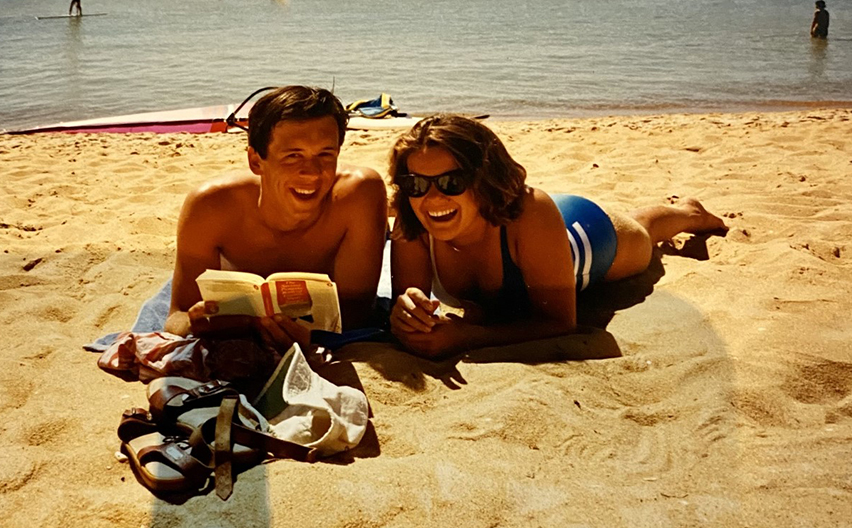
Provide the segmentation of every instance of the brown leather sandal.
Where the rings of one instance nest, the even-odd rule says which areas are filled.
[[[270,453],[276,457],[311,462],[316,460],[316,450],[277,438],[260,430],[259,418],[240,404],[240,394],[225,383],[217,381],[200,384],[191,380],[175,378],[162,378],[151,383],[149,387],[149,399],[151,415],[161,430],[173,430],[189,435],[189,443],[197,451],[203,451],[203,445],[212,453],[210,467],[214,470],[217,495],[224,500],[230,496],[233,486],[233,474],[240,469],[256,465]]]
[[[136,437],[122,443],[121,450],[128,458],[131,466],[139,481],[148,489],[155,493],[161,492],[197,494],[206,488],[213,469],[209,464],[197,457],[197,451],[191,445],[187,438],[165,436],[158,432],[153,432]]]

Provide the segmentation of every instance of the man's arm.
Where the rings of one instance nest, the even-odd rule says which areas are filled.
[[[341,308],[344,329],[358,328],[368,324],[372,312],[381,271],[383,251],[387,225],[387,194],[385,185],[378,173],[370,169],[360,169],[361,174],[352,176],[354,180],[341,199],[346,201],[344,214],[338,217],[348,225],[335,258],[333,269],[333,279],[337,285]]]
[[[220,269],[220,260],[217,237],[225,215],[217,213],[214,202],[213,190],[208,184],[188,194],[183,204],[178,222],[177,237],[177,253],[172,285],[172,293],[169,315],[165,324],[165,331],[185,337],[191,330],[189,310],[202,300],[195,279],[207,269]]]

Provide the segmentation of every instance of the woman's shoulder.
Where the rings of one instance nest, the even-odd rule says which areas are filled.
[[[552,221],[557,218],[561,218],[558,208],[549,194],[539,189],[532,187],[528,187],[522,199],[522,213],[515,222],[521,225],[530,224],[536,225],[543,221],[545,222]]]

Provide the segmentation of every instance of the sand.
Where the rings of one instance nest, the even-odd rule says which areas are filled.
[[[531,122],[490,122],[517,160],[528,168],[529,184],[548,191],[579,193],[618,211],[695,196],[731,226],[727,237],[679,237],[661,251],[651,270],[639,279],[609,286],[587,301],[623,357],[590,361],[500,361],[486,357],[436,364],[385,348],[358,347],[347,354],[371,403],[374,427],[361,448],[330,461],[309,464],[280,459],[240,474],[232,498],[224,503],[212,493],[175,505],[155,499],[114,456],[120,445],[115,430],[123,409],[146,405],[144,384],[120,380],[96,368],[97,356],[80,347],[104,333],[129,329],[141,304],[171,275],[175,226],[183,196],[196,185],[223,172],[246,169],[243,135],[78,135],[0,136],[0,320],[3,342],[0,348],[0,526],[33,528],[44,526],[124,527],[157,526],[487,527],[852,526],[852,329],[848,315],[852,309],[852,111],[845,108],[778,113],[641,116]],[[371,166],[384,173],[394,132],[349,132],[341,161]]]

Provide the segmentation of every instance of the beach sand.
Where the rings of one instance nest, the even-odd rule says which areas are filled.
[[[155,499],[114,456],[120,445],[115,431],[123,410],[146,405],[144,384],[121,380],[98,369],[95,355],[80,347],[105,333],[129,329],[142,302],[167,281],[173,266],[176,220],[184,195],[201,182],[225,172],[246,170],[244,135],[76,135],[0,136],[0,324],[3,330],[0,362],[0,525],[6,527],[274,526],[371,527],[487,527],[852,526],[852,279],[852,111],[844,108],[795,112],[622,117],[532,122],[489,122],[515,158],[528,168],[528,184],[548,191],[581,194],[617,211],[664,203],[686,196],[696,197],[731,226],[726,237],[679,237],[660,251],[649,272],[634,280],[608,286],[581,301],[615,341],[623,357],[590,361],[510,361],[483,354],[461,362],[431,363],[376,345],[360,345],[343,355],[352,362],[371,405],[373,428],[360,448],[322,463],[274,460],[240,474],[230,501],[222,502],[212,493],[175,505]],[[386,171],[388,151],[397,132],[349,132],[340,160]]]

